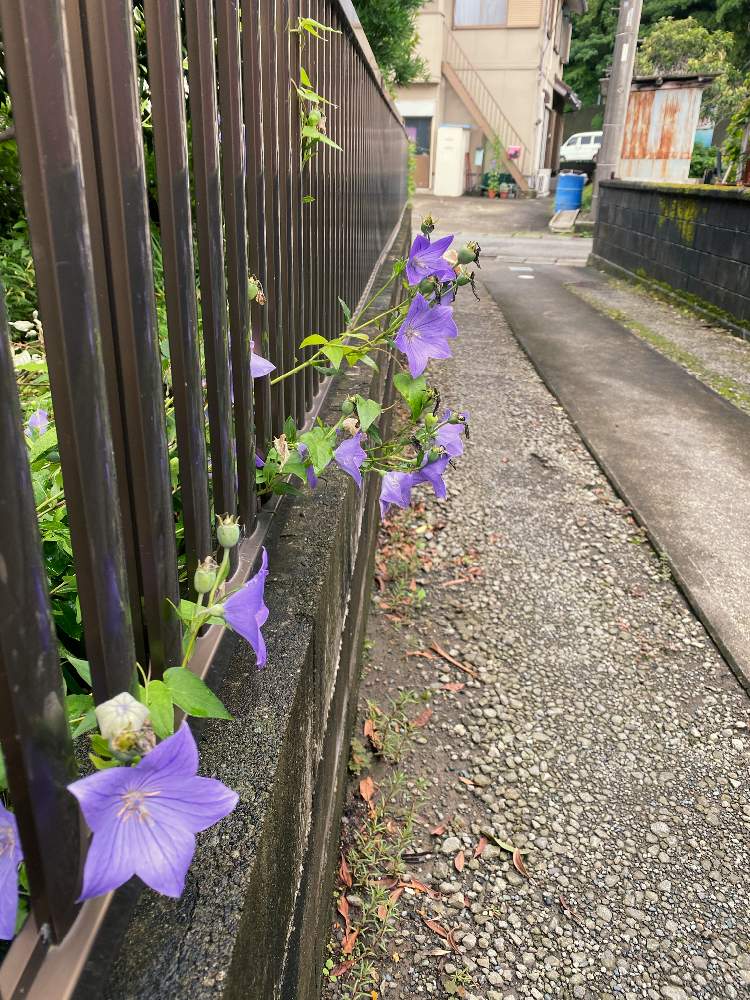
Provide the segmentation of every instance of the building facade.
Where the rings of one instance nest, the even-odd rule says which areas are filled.
[[[499,169],[509,171],[521,189],[543,189],[550,170],[554,169],[562,135],[562,113],[567,101],[577,101],[563,81],[563,69],[569,57],[573,15],[585,11],[585,0],[428,0],[418,15],[419,51],[427,66],[426,79],[398,89],[396,102],[417,149],[417,186],[443,194],[456,194],[478,185],[499,150],[502,161]]]

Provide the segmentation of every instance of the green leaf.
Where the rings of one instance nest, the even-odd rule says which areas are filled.
[[[305,69],[300,65],[300,80],[302,84],[306,87],[312,87],[311,81]]]
[[[331,343],[321,349],[323,354],[328,358],[336,369],[339,369],[346,352],[345,348],[336,344]]]
[[[103,770],[119,766],[118,761],[112,759],[106,760],[99,757],[92,753],[88,756],[96,770]]]
[[[164,682],[170,693],[175,704],[189,715],[204,718],[232,719],[231,716],[221,702],[205,683],[188,669],[180,667],[173,667],[164,672]]]
[[[7,781],[7,775],[5,763],[1,748],[0,748],[0,791],[6,790],[8,786]]]
[[[402,372],[395,375],[394,380],[395,387],[408,403],[413,420],[417,420],[422,412],[429,396],[425,377],[412,378],[408,373]]]
[[[371,356],[366,354],[362,356],[359,360],[363,363],[377,372],[379,368],[377,364]]]
[[[283,471],[284,475],[293,475],[303,480],[306,480],[306,471],[304,463],[295,451],[290,457],[283,467]]]
[[[92,733],[90,736],[90,741],[93,753],[101,757],[111,757],[112,755],[111,751],[107,742],[99,733]]]
[[[150,717],[156,735],[161,739],[168,737],[174,732],[174,707],[172,694],[166,684],[158,679],[149,682],[146,691],[146,703],[149,709]]]
[[[97,719],[93,706],[83,717],[77,725],[72,730],[71,737],[75,739],[95,729],[97,725]]]
[[[360,425],[362,431],[366,432],[372,423],[378,418],[382,411],[381,405],[374,400],[365,398],[357,394],[356,401],[356,407]]]
[[[344,314],[346,322],[349,323],[351,319],[351,310],[346,303],[341,297],[338,297],[338,301]]]
[[[315,473],[319,475],[327,466],[333,458],[333,448],[331,442],[331,432],[321,427],[316,427],[301,435],[300,440],[307,446],[310,459],[313,465]]]
[[[50,428],[43,434],[33,439],[29,445],[28,454],[29,463],[32,464],[37,460],[45,453],[57,445],[57,433],[55,428]]]
[[[66,712],[69,722],[75,719],[82,717],[94,707],[93,698],[91,694],[73,694],[66,696],[65,701]]]
[[[90,686],[92,685],[91,670],[88,661],[76,657],[69,653],[64,647],[60,649],[61,654],[73,667],[84,682]]]
[[[291,416],[286,418],[283,428],[283,431],[289,444],[293,445],[296,440],[297,431],[297,427],[294,419]]]
[[[299,348],[301,349],[309,346],[318,345],[324,345],[328,343],[325,337],[324,337],[319,334],[315,333],[309,335],[300,343]]]
[[[308,204],[312,203],[316,200],[314,196],[307,194],[309,195],[304,195],[302,199],[303,204]]]

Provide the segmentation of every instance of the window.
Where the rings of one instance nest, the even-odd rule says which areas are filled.
[[[569,138],[565,144],[568,147],[580,144],[579,143],[579,139],[578,135],[573,137]]]
[[[455,0],[454,17],[454,25],[458,27],[479,26],[490,26],[505,25],[507,21],[507,14],[508,0]]]

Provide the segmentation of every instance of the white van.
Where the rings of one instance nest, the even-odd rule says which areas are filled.
[[[560,163],[576,161],[594,161],[601,146],[603,135],[602,131],[583,133],[577,133],[569,137],[560,149]]]

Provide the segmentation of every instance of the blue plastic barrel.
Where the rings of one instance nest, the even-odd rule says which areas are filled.
[[[555,201],[555,211],[571,210],[580,209],[582,202],[582,195],[586,180],[586,175],[582,173],[571,173],[561,173],[558,178]]]

